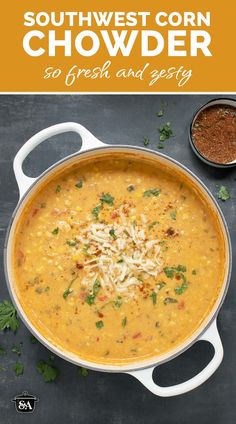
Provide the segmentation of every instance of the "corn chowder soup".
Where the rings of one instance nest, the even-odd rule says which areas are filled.
[[[158,164],[148,164],[135,159],[131,160],[114,155],[113,158],[99,159],[95,162],[75,166],[46,183],[27,205],[16,230],[14,245],[14,267],[17,295],[24,310],[32,323],[44,337],[57,346],[78,355],[83,359],[105,364],[122,364],[139,361],[165,353],[175,348],[191,336],[210,312],[220,291],[224,270],[224,257],[222,236],[217,219],[194,187],[180,176]]]

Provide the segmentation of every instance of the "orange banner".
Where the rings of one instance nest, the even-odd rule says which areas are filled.
[[[0,92],[7,92],[229,92],[236,91],[234,63],[235,18],[236,4],[230,1],[218,2],[211,0],[158,2],[154,1],[108,1],[96,2],[91,0],[81,1],[39,1],[35,2],[23,0],[19,2],[5,2],[1,7],[1,47],[2,61],[0,71]]]

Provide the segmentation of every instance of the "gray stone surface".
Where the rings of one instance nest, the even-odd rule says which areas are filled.
[[[36,362],[40,359],[48,359],[51,353],[40,344],[32,345],[29,340],[29,333],[22,323],[16,335],[9,333],[0,334],[0,344],[8,350],[8,355],[0,357],[0,366],[6,366],[7,371],[0,373],[0,423],[9,424],[32,422],[36,424],[60,423],[99,424],[152,424],[156,423],[167,424],[173,423],[232,424],[236,422],[236,293],[235,282],[236,270],[234,265],[230,288],[226,299],[219,315],[218,323],[225,351],[223,363],[211,379],[201,387],[192,392],[176,398],[159,398],[154,396],[132,377],[127,375],[90,372],[88,377],[84,378],[77,373],[76,367],[58,358],[54,358],[54,363],[60,370],[60,375],[56,382],[45,384],[36,370]],[[175,136],[166,142],[165,153],[185,164],[201,178],[215,195],[217,184],[226,184],[231,190],[232,199],[220,204],[229,226],[234,250],[236,242],[235,218],[236,214],[236,169],[218,170],[207,166],[194,156],[188,144],[188,127],[194,110],[214,96],[187,95],[169,96],[111,96],[107,95],[61,96],[7,96],[0,96],[0,241],[2,250],[7,226],[18,197],[18,192],[12,169],[12,162],[15,154],[25,141],[36,132],[52,124],[68,121],[75,121],[84,125],[99,138],[108,143],[120,143],[142,145],[144,136],[151,138],[150,148],[156,149],[158,137],[158,128],[162,122],[171,121]],[[199,343],[181,357],[161,367],[156,374],[156,378],[163,384],[179,382],[197,372],[210,358],[212,352],[207,343]],[[65,134],[47,142],[31,154],[24,167],[30,176],[36,176],[43,170],[60,158],[77,150],[80,142],[75,134]],[[41,399],[33,415],[27,416],[17,414],[11,399],[23,390],[27,390]],[[17,358],[11,351],[12,344],[23,341],[21,360],[25,366],[24,375],[17,378],[10,368]],[[0,300],[9,298],[5,281],[1,256]],[[167,103],[165,115],[162,119],[155,116],[162,103]]]

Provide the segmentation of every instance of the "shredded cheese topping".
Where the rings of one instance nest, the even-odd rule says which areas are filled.
[[[84,264],[85,275],[81,284],[86,288],[91,290],[95,279],[99,280],[105,292],[120,294],[131,297],[135,295],[134,288],[141,285],[143,281],[151,276],[156,278],[162,270],[162,261],[160,257],[160,250],[159,239],[150,239],[150,232],[147,227],[147,220],[145,216],[141,216],[142,225],[138,225],[125,217],[125,215],[121,214],[119,223],[107,224],[90,222],[81,227],[77,240],[82,244],[86,257]]]

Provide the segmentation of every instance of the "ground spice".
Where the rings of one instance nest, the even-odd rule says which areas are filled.
[[[216,106],[211,106],[202,111],[197,118],[192,128],[192,138],[193,142],[200,154],[212,162],[224,164],[231,162],[236,159],[236,108],[225,105],[214,105]]]

